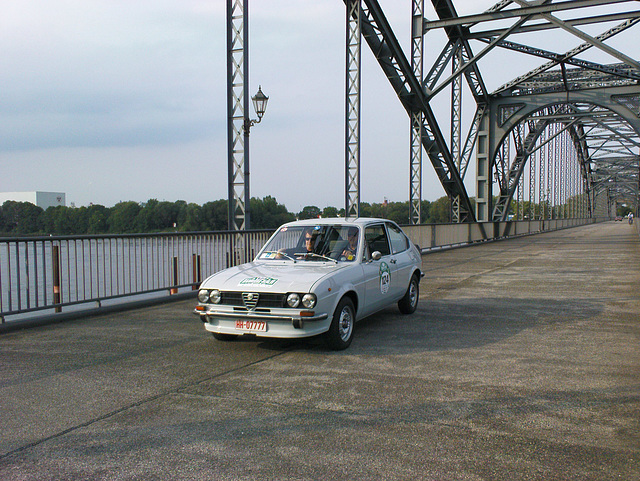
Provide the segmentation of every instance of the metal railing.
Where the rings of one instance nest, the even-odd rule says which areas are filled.
[[[419,245],[423,251],[436,250],[446,247],[468,245],[477,243],[523,235],[527,235],[568,228],[609,220],[609,218],[573,218],[567,219],[528,220],[476,223],[430,224],[411,225],[402,227],[413,243]]]
[[[111,303],[122,303],[142,299],[165,298],[172,294],[185,293],[196,289],[204,278],[222,269],[251,260],[268,239],[273,230],[236,232],[232,231],[218,232],[169,233],[138,235],[63,236],[8,238],[0,238],[0,319],[1,323],[31,315],[60,312],[64,308],[65,312],[92,304],[98,307]],[[536,221],[514,221],[477,224],[427,224],[402,227],[412,241],[426,251],[578,226],[608,219],[585,218]]]
[[[64,308],[92,303],[99,307],[104,302],[122,302],[124,297],[148,298],[192,290],[207,276],[227,267],[252,259],[271,234],[271,230],[242,232],[165,233],[142,235],[65,236],[0,238],[0,319],[3,323],[10,317],[19,318],[37,311],[59,312]]]

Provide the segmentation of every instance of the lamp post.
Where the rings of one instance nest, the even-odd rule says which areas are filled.
[[[249,137],[250,129],[254,125],[260,122],[266,110],[267,105],[269,98],[262,91],[259,85],[259,90],[252,98],[254,109],[259,119],[252,120],[247,117],[244,122],[244,128],[245,136]]]
[[[230,228],[236,230],[238,229],[243,230],[250,228],[250,179],[249,156],[249,142],[250,128],[261,121],[264,115],[269,97],[264,94],[260,85],[258,91],[252,98],[254,109],[258,117],[257,119],[249,119],[248,108],[245,107],[245,114],[242,126],[244,132],[243,171],[243,184],[242,188],[244,196],[244,202],[239,195],[235,198],[230,197],[230,220]],[[243,214],[242,221],[239,226],[237,222],[238,218],[234,214],[240,210]],[[240,131],[236,133],[240,136]]]

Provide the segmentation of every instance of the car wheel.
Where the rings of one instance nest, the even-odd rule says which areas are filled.
[[[215,339],[219,341],[231,341],[235,340],[238,336],[237,335],[218,333],[214,332],[212,334]]]
[[[399,310],[403,314],[412,314],[416,310],[418,302],[419,296],[419,282],[418,278],[415,274],[411,279],[408,287],[406,292],[404,296],[398,303]]]
[[[343,350],[349,347],[353,338],[355,323],[355,310],[352,300],[345,296],[339,303],[334,313],[330,328],[326,335],[326,340],[329,347],[334,350]]]

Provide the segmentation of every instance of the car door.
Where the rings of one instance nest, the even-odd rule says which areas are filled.
[[[365,259],[362,264],[365,283],[365,301],[362,310],[363,315],[369,314],[381,309],[393,301],[394,290],[397,290],[392,269],[395,267],[391,261],[391,250],[387,233],[384,223],[380,223],[370,225],[365,227],[364,234]],[[381,257],[375,261],[372,256],[374,252],[380,252]]]
[[[399,298],[403,296],[408,286],[415,262],[411,255],[410,246],[410,241],[404,234],[399,227],[392,223],[388,222],[386,224],[391,252],[390,262],[392,267],[391,271],[395,280],[392,284],[394,297]]]

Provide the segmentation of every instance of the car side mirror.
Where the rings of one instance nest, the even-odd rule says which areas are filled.
[[[382,258],[382,255],[380,251],[374,251],[372,254],[372,260],[378,261],[379,260]]]

